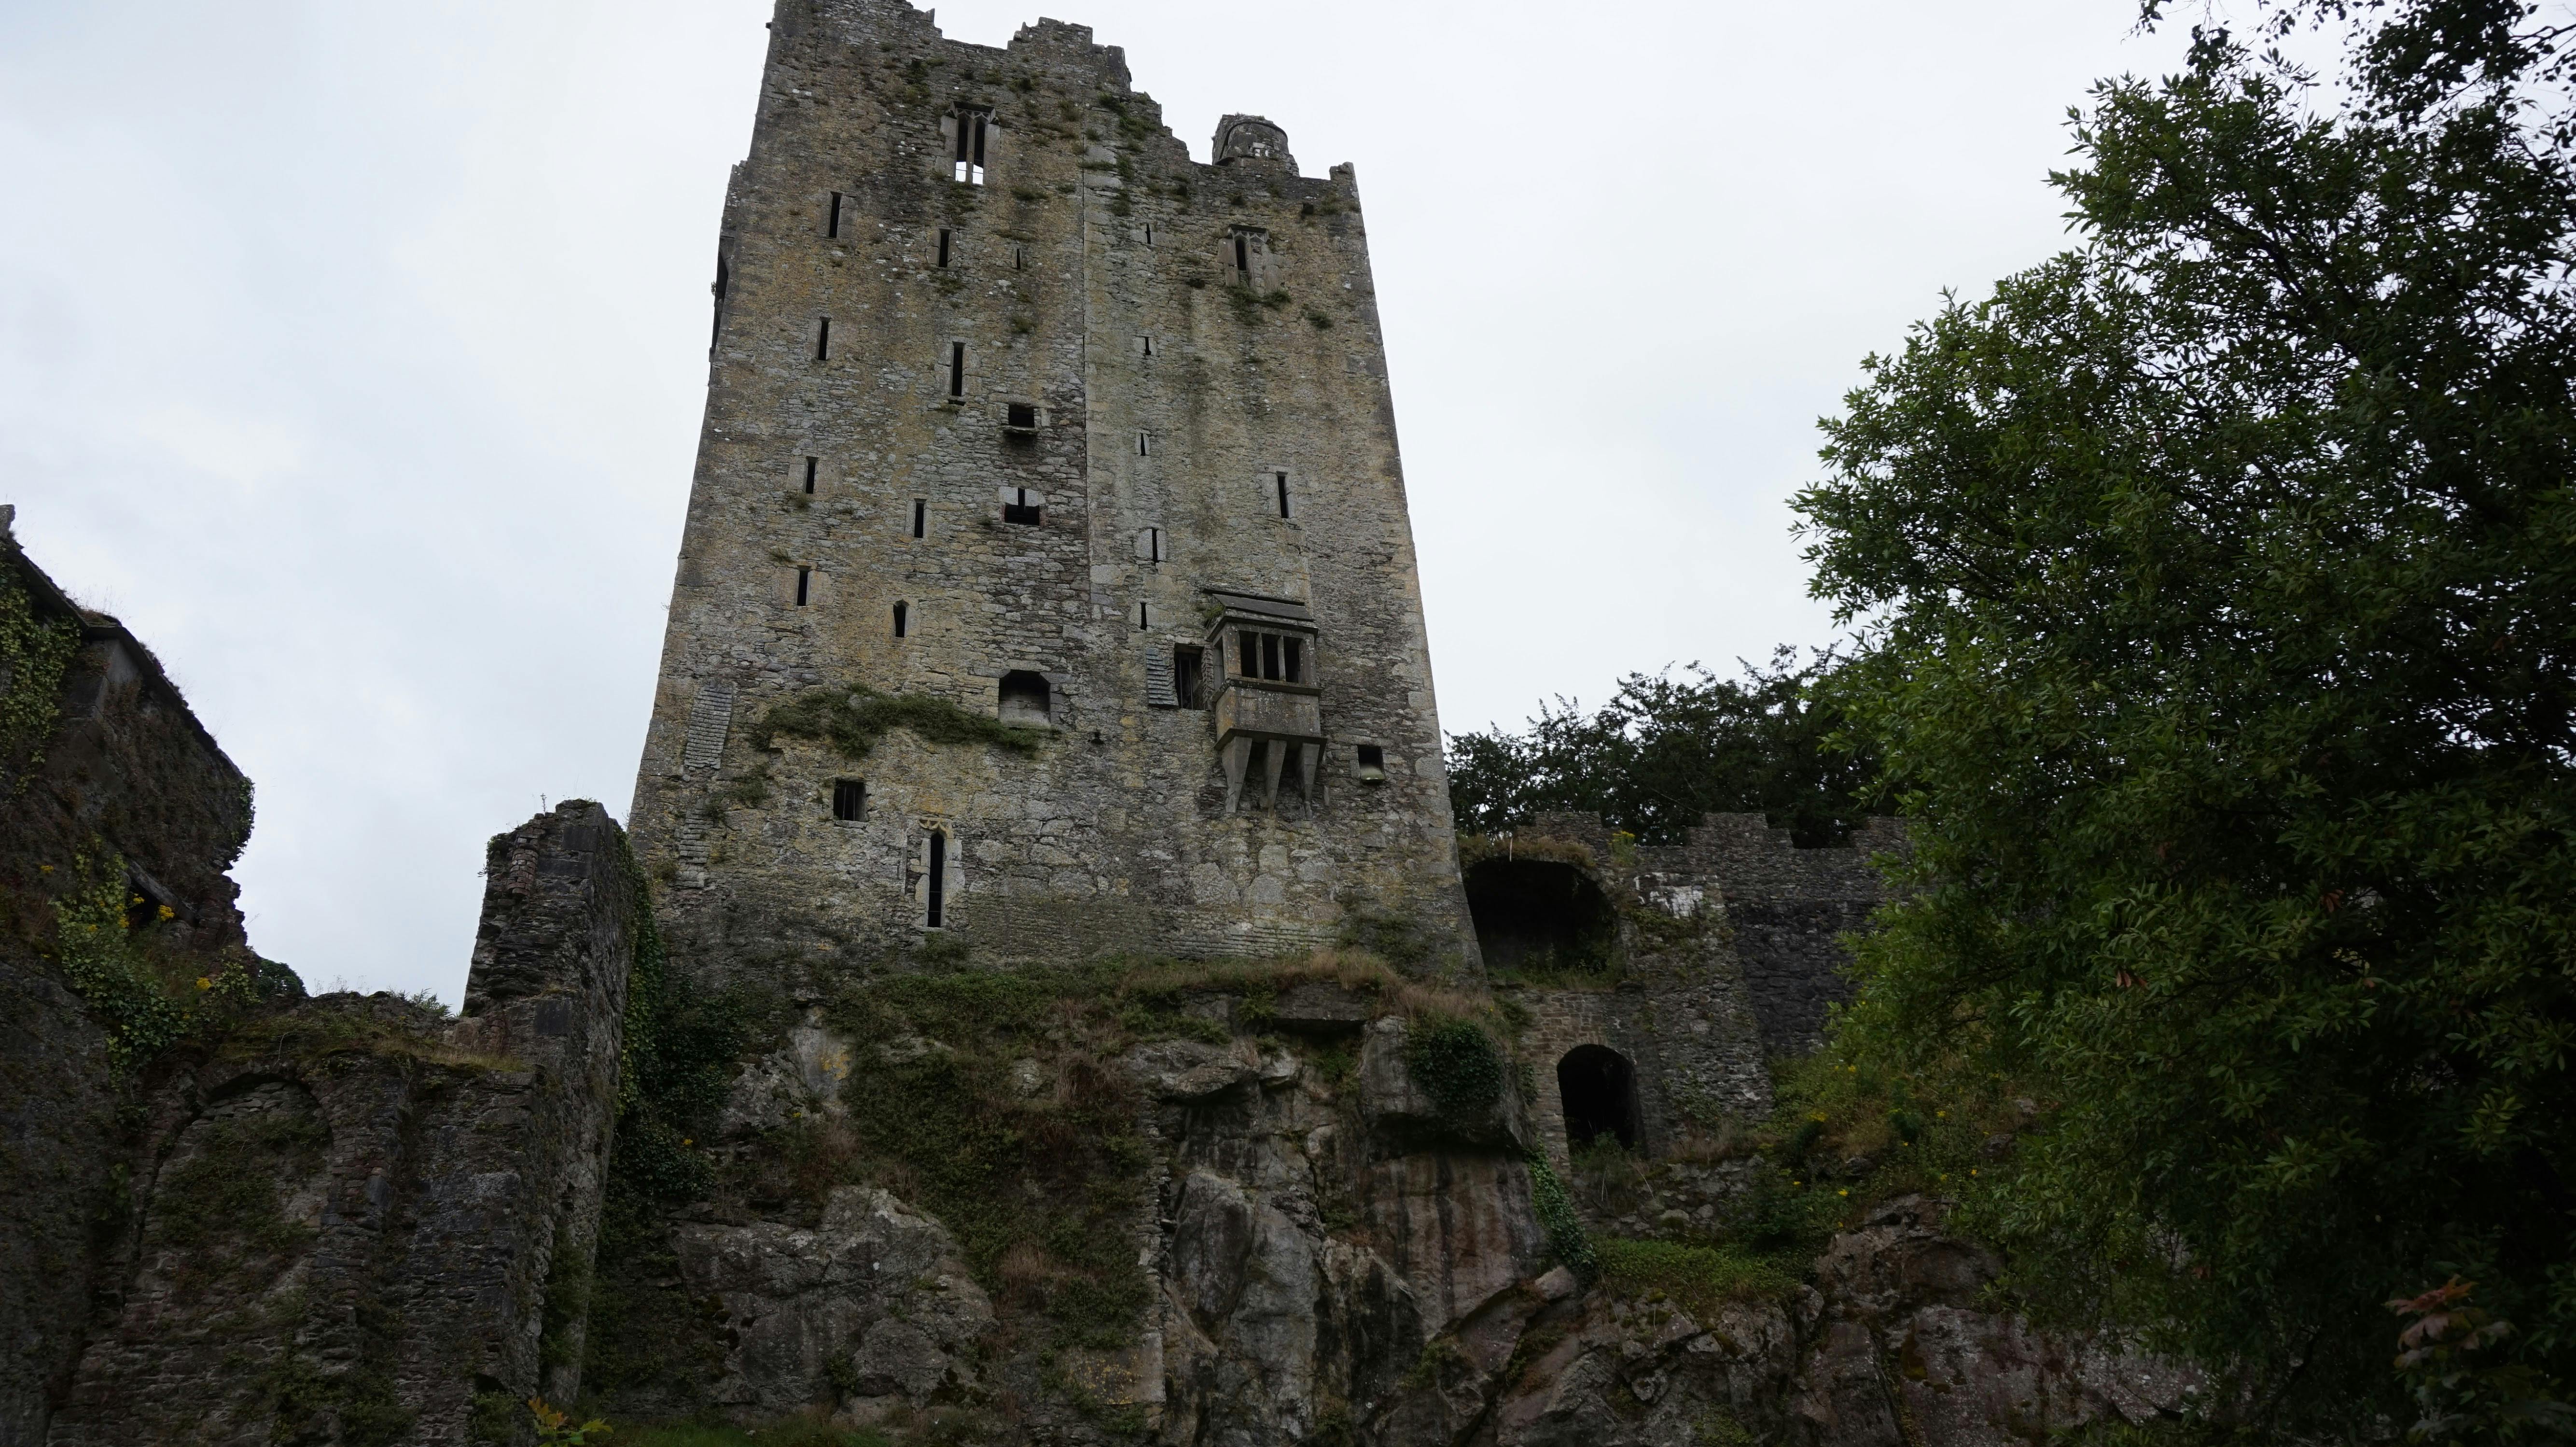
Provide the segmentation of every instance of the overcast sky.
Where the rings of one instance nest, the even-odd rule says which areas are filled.
[[[477,912],[482,841],[553,799],[595,797],[623,817],[633,785],[702,405],[709,284],[725,169],[746,150],[769,8],[758,0],[440,0],[410,4],[0,0],[0,490],[35,558],[86,603],[117,613],[154,647],[258,790],[258,830],[239,869],[254,945],[314,984],[460,992]],[[1785,498],[1817,473],[1815,420],[1950,287],[1971,294],[2065,245],[2062,203],[2043,178],[2066,159],[2065,113],[2097,75],[2169,69],[2181,37],[2132,35],[2132,0],[1599,5],[1311,0],[1292,5],[1042,0],[1115,45],[1200,159],[1220,113],[1262,113],[1284,126],[1307,174],[1353,161],[1367,212],[1446,728],[1515,724],[1553,694],[1599,701],[1620,674],[1830,641],[1830,618],[1808,598]],[[939,8],[950,37],[1000,46],[1041,0],[953,0]]]

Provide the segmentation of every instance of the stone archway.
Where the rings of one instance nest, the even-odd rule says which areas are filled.
[[[1614,906],[1594,878],[1582,867],[1550,858],[1486,858],[1465,870],[1464,887],[1486,969],[1502,978],[1601,975],[1612,970],[1617,951],[1617,918]]]
[[[1585,1044],[1568,1051],[1558,1062],[1557,1075],[1568,1149],[1577,1152],[1603,1135],[1613,1137],[1623,1149],[1635,1149],[1641,1137],[1635,1066],[1626,1056],[1603,1045]]]

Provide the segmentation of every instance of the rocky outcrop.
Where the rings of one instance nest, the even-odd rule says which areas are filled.
[[[710,1395],[727,1410],[762,1417],[786,1416],[840,1395],[846,1420],[879,1422],[896,1406],[922,1407],[968,1394],[978,1386],[972,1352],[994,1323],[993,1310],[943,1227],[879,1188],[843,1187],[832,1192],[819,1228],[801,1229],[775,1223],[682,1225],[672,1235],[679,1267],[690,1291],[718,1305],[728,1324],[720,1379]]]
[[[1980,1308],[1977,1295],[1999,1267],[1989,1253],[1938,1231],[1936,1203],[1910,1196],[1881,1207],[1860,1229],[1836,1236],[1816,1263],[1813,1281],[1784,1300],[1724,1301],[1697,1314],[1657,1292],[1624,1293],[1609,1287],[1535,1314],[1515,1350],[1528,1366],[1500,1386],[1491,1411],[1495,1447],[1627,1447],[1674,1442],[1787,1442],[1809,1447],[2009,1447],[2098,1420],[2140,1422],[2181,1412],[2198,1385],[2193,1374],[2106,1341],[2050,1338],[2010,1315]]]

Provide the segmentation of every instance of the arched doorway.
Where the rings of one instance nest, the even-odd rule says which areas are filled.
[[[1587,1044],[1570,1049],[1558,1062],[1557,1075],[1569,1150],[1579,1151],[1603,1136],[1613,1137],[1622,1148],[1634,1149],[1638,1142],[1638,1114],[1634,1066],[1625,1056],[1604,1046]]]

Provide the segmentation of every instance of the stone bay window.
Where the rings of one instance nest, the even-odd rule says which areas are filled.
[[[1212,707],[1226,782],[1227,813],[1239,809],[1248,777],[1257,781],[1262,801],[1275,811],[1283,774],[1296,782],[1311,809],[1316,801],[1317,777],[1324,738],[1320,720],[1317,632],[1310,609],[1304,603],[1255,595],[1212,591],[1207,595],[1216,608],[1206,633],[1207,657],[1220,664]]]

